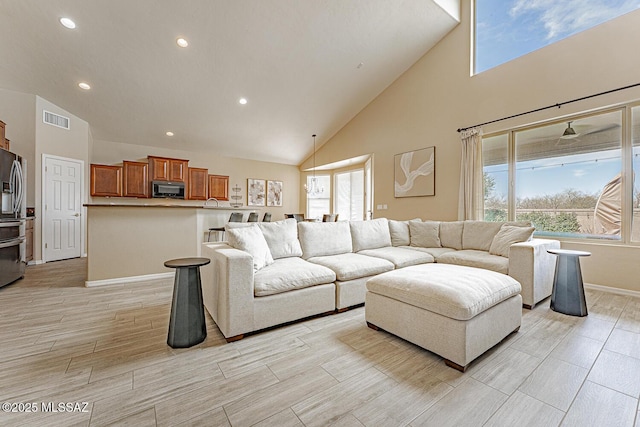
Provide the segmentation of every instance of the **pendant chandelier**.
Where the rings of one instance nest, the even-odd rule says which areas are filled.
[[[320,186],[315,174],[316,166],[315,156],[316,152],[316,134],[312,135],[314,141],[313,158],[313,176],[310,183],[304,185],[305,190],[308,196],[316,196],[322,194],[325,189],[321,186]]]

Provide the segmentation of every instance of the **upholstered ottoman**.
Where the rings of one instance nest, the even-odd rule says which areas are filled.
[[[522,310],[521,286],[516,280],[507,275],[483,269],[445,264],[424,264],[384,273],[368,280],[365,304],[366,323],[373,329],[382,329],[444,357],[447,365],[464,372],[468,364],[520,327]]]

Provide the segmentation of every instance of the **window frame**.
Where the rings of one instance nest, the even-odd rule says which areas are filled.
[[[325,186],[323,193],[326,194],[326,197],[316,198],[310,198],[306,192],[305,193],[306,204],[305,209],[305,218],[312,218],[309,209],[309,201],[312,199],[319,200],[317,199],[328,200],[328,211],[331,211],[333,193],[332,192],[332,175],[329,173],[326,174],[315,174],[317,175],[308,174],[306,177],[306,183],[308,186],[311,178],[327,177],[327,189]]]
[[[623,187],[621,200],[622,220],[620,234],[620,239],[602,239],[574,236],[558,236],[538,235],[542,238],[550,238],[568,242],[596,244],[611,246],[640,246],[640,241],[632,241],[633,215],[633,179],[628,178],[634,176],[633,166],[632,113],[633,108],[640,107],[640,100],[636,100],[563,116],[555,117],[545,120],[510,128],[490,132],[483,135],[482,139],[494,137],[507,134],[508,154],[508,177],[507,220],[514,221],[516,217],[516,150],[515,133],[549,125],[559,124],[617,111],[621,111],[621,168]],[[484,194],[483,196],[483,213],[484,211]],[[482,166],[484,170],[484,160]],[[537,232],[533,234],[538,236]]]

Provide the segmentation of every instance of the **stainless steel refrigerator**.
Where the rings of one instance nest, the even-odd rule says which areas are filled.
[[[24,206],[25,192],[25,183],[21,157],[0,148],[0,179],[1,189],[0,234],[0,287],[7,285],[23,277],[26,265],[25,258],[25,210]]]

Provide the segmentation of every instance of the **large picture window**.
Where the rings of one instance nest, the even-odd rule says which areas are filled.
[[[339,214],[339,219],[344,220],[364,220],[364,170],[360,169],[352,171],[339,173],[335,173],[335,213]]]
[[[485,219],[491,221],[503,221],[507,219],[529,220],[536,226],[536,234],[545,236],[621,240],[623,223],[623,116],[625,109],[611,111],[504,133],[483,138],[483,158],[485,183],[484,208]],[[640,146],[634,144],[634,154]],[[513,185],[509,186],[510,176],[513,180]],[[637,207],[637,196],[634,200]]]
[[[313,194],[307,194],[307,205],[306,218],[321,219],[324,213],[330,213],[330,198],[331,196],[330,175],[317,175],[316,177],[318,185],[324,191]],[[307,186],[311,188],[311,181],[313,176],[309,175],[307,178]]]

